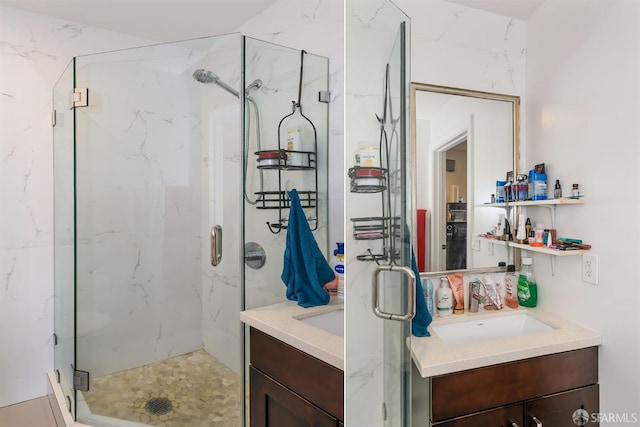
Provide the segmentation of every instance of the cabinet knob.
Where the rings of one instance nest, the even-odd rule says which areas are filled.
[[[531,416],[532,420],[535,426],[536,427],[543,427],[543,423],[538,419],[534,416]]]

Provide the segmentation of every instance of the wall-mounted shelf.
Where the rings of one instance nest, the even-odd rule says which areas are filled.
[[[539,247],[531,246],[527,244],[521,244],[514,242],[508,242],[508,246],[521,249],[544,254],[555,256],[561,256],[559,257],[581,255],[587,252],[586,250],[565,250],[551,249],[543,246]]]
[[[516,207],[541,207],[549,209],[551,216],[551,228],[555,229],[556,206],[562,206],[585,204],[585,199],[581,197],[579,198],[567,198],[540,200],[519,201],[498,203],[487,203],[476,205],[479,207],[489,207],[504,208],[506,211],[506,216],[510,218],[511,208]],[[555,257],[577,256],[586,253],[588,250],[561,250],[544,247],[531,246],[527,244],[521,244],[511,241],[503,241],[495,239],[488,239],[476,234],[476,238],[488,241],[492,243],[523,250],[550,255],[552,275],[555,275]],[[515,223],[515,216],[512,222]]]
[[[479,207],[499,207],[530,206],[544,206],[567,205],[584,204],[585,202],[584,197],[578,198],[562,198],[558,199],[536,200],[520,201],[497,203],[487,203],[476,205]]]

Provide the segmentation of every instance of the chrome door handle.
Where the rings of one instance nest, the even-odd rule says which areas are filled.
[[[416,306],[416,297],[415,284],[416,278],[412,269],[408,267],[404,266],[382,265],[384,266],[377,266],[372,275],[372,303],[373,311],[376,316],[387,320],[406,321],[410,320],[415,316]],[[409,299],[406,313],[388,313],[381,310],[379,300],[379,274],[384,271],[396,271],[405,274],[408,278],[407,282],[409,287]]]
[[[222,257],[222,229],[220,225],[216,225],[211,228],[210,243],[210,249],[211,265],[215,267],[220,264]]]

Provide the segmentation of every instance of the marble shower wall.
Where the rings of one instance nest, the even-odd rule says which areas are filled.
[[[344,46],[344,2],[333,0],[280,0],[237,29],[243,34],[262,40],[296,49],[303,49],[311,53],[329,58],[329,88],[331,92],[331,100],[329,107],[328,158],[328,191],[326,195],[329,210],[328,215],[328,243],[331,253],[336,242],[344,242],[344,183],[346,172],[344,168],[343,146],[344,132]]]
[[[53,86],[73,56],[94,52],[148,44],[149,41],[88,26],[0,6],[0,289],[0,367],[0,407],[46,394],[46,371],[53,369],[53,241],[52,130],[50,122]]]
[[[78,318],[77,367],[96,376],[121,371],[202,348],[201,305],[201,259],[209,255],[201,253],[202,241],[200,225],[203,221],[201,206],[208,205],[207,194],[202,191],[202,157],[199,94],[212,89],[195,81],[191,74],[221,41],[203,39],[86,56],[77,58],[76,85],[90,88],[90,107],[76,109],[76,154],[77,302]],[[210,92],[212,98],[223,98],[224,92]]]

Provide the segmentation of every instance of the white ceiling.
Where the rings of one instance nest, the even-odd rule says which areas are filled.
[[[446,0],[446,1],[479,9],[494,13],[511,17],[524,21],[526,21],[529,17],[545,0]]]
[[[233,32],[243,24],[278,0],[0,0],[0,6],[11,7],[97,27],[161,42],[173,41]],[[530,15],[544,0],[448,0],[446,1],[512,17],[525,21]]]
[[[0,6],[11,7],[97,27],[161,42],[180,40],[234,32],[241,25],[278,0],[0,0]]]

